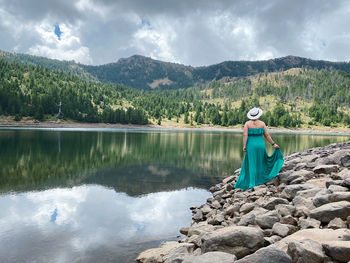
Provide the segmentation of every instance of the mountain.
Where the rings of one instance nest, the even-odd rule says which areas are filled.
[[[137,89],[152,89],[156,88],[169,89],[186,88],[207,83],[214,80],[229,80],[239,77],[244,77],[265,72],[275,72],[287,70],[293,68],[308,68],[315,69],[340,70],[350,72],[350,62],[332,62],[292,56],[260,61],[227,61],[214,65],[199,67],[193,67],[180,64],[165,62],[142,56],[136,55],[126,58],[119,59],[116,63],[112,63],[96,66],[79,64],[72,61],[62,61],[22,54],[0,51],[0,56],[6,60],[29,64],[38,65],[54,70],[60,70],[80,76],[90,80],[97,80],[103,82],[117,83]]]

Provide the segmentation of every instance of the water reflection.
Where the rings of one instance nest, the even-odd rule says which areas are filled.
[[[86,186],[74,187],[70,189],[54,189],[38,192],[31,192],[14,195],[10,194],[0,196],[0,262],[78,262],[84,258],[83,262],[106,262],[113,258],[114,262],[132,262],[140,250],[150,246],[149,241],[154,240],[174,239],[178,233],[179,228],[189,223],[191,214],[188,208],[192,205],[200,205],[209,195],[208,191],[192,188],[169,192],[153,193],[136,198],[99,186],[92,185]]]
[[[243,157],[241,133],[217,132],[130,132],[123,131],[109,132],[18,130],[0,130],[0,191],[4,193],[12,190],[17,192],[49,189],[59,187],[69,187],[86,184],[97,184],[114,188],[119,192],[124,192],[133,196],[160,191],[174,190],[192,186],[202,188],[207,188],[217,182],[223,177],[230,174],[241,165]],[[284,154],[303,150],[311,147],[320,146],[335,142],[340,142],[348,140],[349,136],[306,135],[296,134],[273,134],[273,138],[281,147]],[[267,146],[269,153],[273,147]],[[134,184],[135,179],[140,185]]]

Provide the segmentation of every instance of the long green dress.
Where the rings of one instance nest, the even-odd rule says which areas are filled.
[[[277,175],[281,169],[284,162],[283,157],[283,152],[279,149],[275,149],[271,156],[267,154],[263,137],[263,135],[265,132],[264,128],[252,128],[248,130],[248,137],[246,147],[246,154],[245,154],[240,174],[238,180],[234,186],[235,188],[248,189],[258,185],[266,183]]]

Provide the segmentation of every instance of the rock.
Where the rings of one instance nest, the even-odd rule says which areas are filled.
[[[269,199],[263,207],[264,208],[270,210],[276,209],[275,208],[275,206],[281,204],[289,204],[289,201],[283,198],[273,197]]]
[[[308,198],[304,198],[298,195],[292,200],[292,202],[295,206],[297,210],[300,207],[305,207],[310,210],[314,209],[315,207],[312,200]]]
[[[226,263],[231,263],[236,262],[236,256],[228,253],[217,251],[213,251],[215,252],[208,252],[204,254],[198,256],[194,256],[192,255],[184,257],[184,261],[183,259],[182,263],[211,263],[215,262]]]
[[[215,209],[220,209],[222,207],[220,203],[218,202],[220,201],[214,200],[213,200],[211,204],[211,206]]]
[[[278,222],[273,225],[272,229],[274,233],[282,237],[284,237],[293,233],[298,229],[296,227],[292,225],[282,224]]]
[[[225,252],[236,255],[238,259],[245,256],[254,252],[264,245],[264,238],[262,230],[257,228],[241,226],[229,226],[203,235],[202,240],[202,251],[205,253],[211,251],[220,251]]]
[[[348,201],[338,201],[340,202],[335,202],[323,205],[310,211],[310,217],[318,220],[322,222],[327,223],[333,219],[337,217],[338,217],[344,220],[350,215],[350,202]]]
[[[139,255],[136,260],[137,262],[142,263],[163,263],[164,261],[164,255],[168,255],[176,253],[187,253],[187,254],[192,250],[193,250],[194,246],[193,244],[185,243],[180,243],[173,241],[171,242],[166,242],[159,248],[155,248],[149,249],[139,254]]]
[[[279,215],[284,216],[292,215],[295,211],[295,207],[292,205],[288,205],[278,204],[280,205],[276,205],[275,210],[277,211]]]
[[[194,251],[194,244],[188,243],[178,243],[182,245],[171,250],[166,254],[163,255],[163,262],[166,263],[176,263],[181,262],[184,258],[184,257],[188,255]]]
[[[215,226],[208,224],[205,222],[201,223],[203,224],[199,224],[188,228],[188,234],[187,234],[190,238],[193,235],[202,235],[206,233],[211,232],[218,229],[222,227]]]
[[[321,206],[330,202],[329,197],[329,195],[327,194],[323,194],[319,192],[319,194],[318,192],[314,198],[312,198],[313,204],[314,204],[316,208],[317,207]]]
[[[182,227],[184,228],[180,228],[179,232],[182,234],[187,236],[188,234],[188,232],[189,228],[187,227]]]
[[[202,211],[203,215],[205,215],[212,211],[212,210],[209,205],[205,204],[204,206],[199,209]]]
[[[319,228],[321,224],[321,222],[317,220],[312,218],[307,218],[309,219],[300,219],[299,221],[300,225],[300,229]]]
[[[347,189],[349,188],[338,185],[331,185],[330,187],[329,185],[328,191],[329,189],[330,193],[341,192],[345,192],[349,190]]]
[[[340,262],[346,262],[350,261],[350,242],[348,241],[336,241],[334,242],[327,242],[327,243],[323,245],[323,247],[327,255],[331,257],[331,258]]]
[[[347,228],[347,226],[346,222],[339,218],[333,218],[335,219],[331,220],[327,226],[327,228],[336,229],[343,228]]]
[[[350,154],[348,154],[346,155],[342,157],[341,157],[340,161],[342,166],[346,167],[350,167]]]
[[[255,221],[260,227],[264,229],[267,228],[272,228],[273,225],[277,222],[279,222],[279,217],[277,211],[273,210],[274,211],[268,211],[270,212],[260,215],[256,216]]]
[[[224,217],[223,213],[219,213],[221,214],[218,214],[212,217],[207,220],[208,224],[215,225],[219,225],[223,222],[225,221],[225,217]]]
[[[286,198],[289,200],[291,200],[296,196],[297,192],[304,190],[313,188],[313,186],[312,185],[304,184],[295,184],[293,185],[288,185],[286,186],[281,194],[281,197]]]
[[[316,188],[312,188],[310,189],[304,190],[297,192],[296,197],[298,196],[304,198],[310,198],[314,197],[317,193],[323,190],[323,188],[319,187],[314,187]]]
[[[197,209],[194,211],[195,213],[192,218],[194,219],[192,220],[199,221],[203,220],[203,214],[201,210]]]
[[[330,181],[326,181],[326,188],[328,188],[332,185],[337,185],[341,186],[341,185],[343,182],[343,180],[328,180]]]
[[[300,230],[290,235],[275,243],[274,245],[281,249],[285,251],[287,251],[288,247],[288,244],[293,241],[299,241],[307,239],[310,239],[319,243],[322,245],[329,241],[341,241],[349,239],[350,241],[350,230],[346,229],[339,229],[335,230],[331,229],[319,229],[313,228],[315,229],[308,229]]]
[[[265,214],[268,210],[265,209],[260,207],[256,207],[255,209],[245,215],[243,215],[237,224],[237,225],[242,226],[246,226],[255,224],[255,222],[256,216],[260,215]]]
[[[296,219],[290,215],[286,215],[288,216],[283,217],[280,219],[280,223],[284,224],[295,225],[295,226],[299,224],[298,223]]]
[[[226,184],[233,182],[235,178],[235,176],[231,176],[227,177],[223,179],[223,183]]]
[[[245,257],[244,258],[237,261],[235,262],[238,263],[270,263],[274,262],[283,263],[292,263],[291,259],[285,252],[280,249],[279,249],[273,245],[270,245],[270,246],[262,248],[255,252],[255,253]]]
[[[273,235],[270,237],[264,237],[264,238],[268,245],[274,244],[275,243],[281,240],[283,238],[277,235]]]
[[[338,165],[320,165],[316,166],[313,170],[314,173],[321,174],[331,174],[333,172],[337,172],[339,167]]]
[[[228,215],[230,216],[234,215],[234,213],[239,211],[240,207],[241,206],[237,203],[236,203],[232,205],[231,205],[226,208],[224,212],[226,214],[224,215]]]
[[[253,210],[255,206],[255,204],[253,203],[246,203],[242,205],[239,211],[242,213],[246,214],[247,213]]]
[[[302,262],[309,263],[323,263],[323,258],[324,260],[325,255],[323,251],[322,245],[312,240],[306,239],[307,240],[297,241],[293,241],[288,244],[288,248],[287,252],[291,257],[294,263],[295,262],[302,263]]]

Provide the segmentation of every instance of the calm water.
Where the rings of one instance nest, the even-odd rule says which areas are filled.
[[[0,137],[0,262],[133,262],[138,253],[146,248],[158,246],[163,240],[177,240],[178,231],[180,227],[189,225],[191,219],[190,206],[203,204],[210,195],[207,189],[240,167],[243,158],[241,133],[225,132],[169,132],[121,130],[41,130],[1,129]],[[349,136],[338,136],[290,134],[272,134],[273,139],[281,146],[283,153],[287,154],[313,147],[350,140]]]

